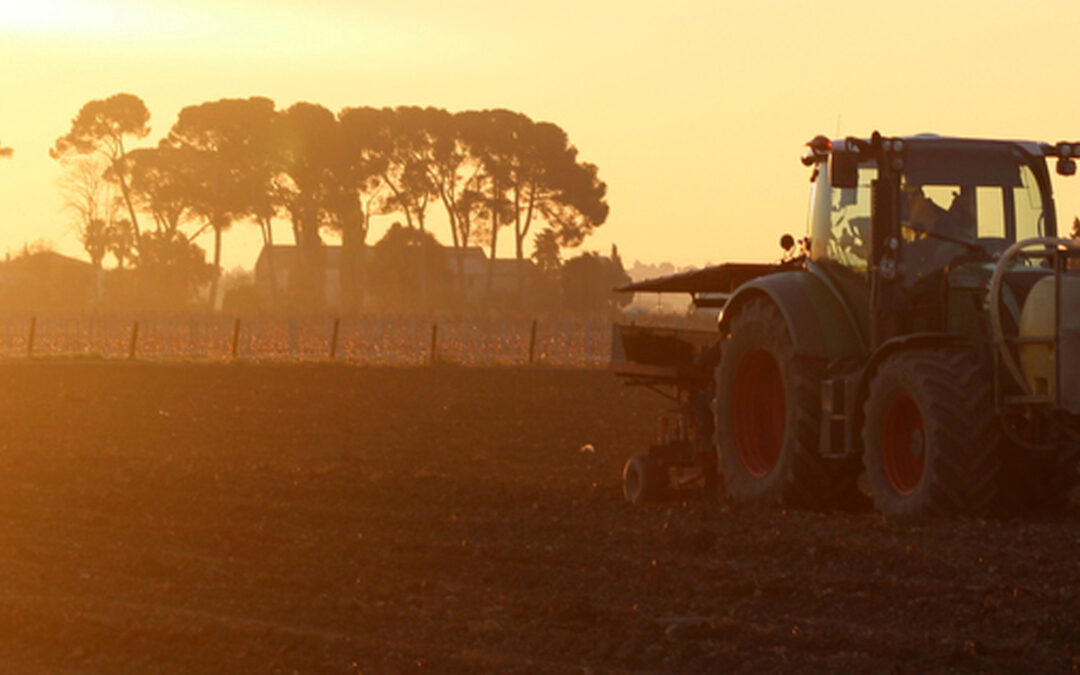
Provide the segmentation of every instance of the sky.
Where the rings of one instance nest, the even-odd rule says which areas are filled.
[[[1070,0],[1021,3],[984,0],[877,2],[871,0],[641,1],[548,0],[545,4],[482,0],[402,0],[392,3],[363,0],[141,0],[0,0],[0,143],[16,152],[0,162],[0,254],[40,240],[85,259],[56,186],[62,168],[47,152],[85,102],[126,91],[142,98],[152,114],[148,146],[166,134],[182,107],[222,98],[268,96],[282,109],[300,100],[328,107],[422,105],[456,110],[506,107],[561,126],[607,184],[611,216],[581,248],[606,252],[617,243],[624,260],[684,264],[776,260],[780,235],[805,233],[810,173],[798,162],[805,142],[814,136],[935,133],[964,136],[1080,141],[1080,60],[1068,31],[1080,24],[1080,3]],[[253,267],[261,243],[257,228],[240,223],[227,233],[223,250],[224,267]],[[1058,184],[1059,219],[1067,223],[1080,212],[1079,176]],[[430,229],[447,244],[450,235],[433,213]],[[278,242],[289,242],[290,230],[284,221],[274,230]],[[500,255],[512,255],[512,237],[504,234]],[[375,221],[373,241],[392,219]]]

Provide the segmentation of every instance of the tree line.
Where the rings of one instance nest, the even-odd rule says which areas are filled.
[[[449,252],[480,244],[493,260],[500,236],[512,236],[517,260],[524,260],[531,235],[539,267],[559,261],[559,249],[577,246],[607,219],[606,187],[595,165],[581,160],[564,129],[510,110],[449,111],[430,107],[350,107],[335,113],[316,103],[300,102],[282,110],[266,97],[223,99],[184,107],[164,137],[154,146],[132,148],[150,134],[150,113],[139,96],[123,93],[86,103],[49,151],[66,168],[61,184],[67,205],[75,215],[79,238],[96,269],[111,255],[118,269],[131,271],[133,284],[165,296],[193,297],[195,290],[208,282],[211,307],[218,295],[223,234],[238,223],[259,228],[265,245],[275,244],[274,222],[287,221],[300,256],[290,291],[301,307],[317,305],[326,231],[338,234],[342,243],[341,294],[344,307],[357,308],[362,292],[365,252],[373,216],[393,215],[410,234],[402,242],[426,240],[430,212],[438,208],[448,226]],[[209,230],[213,235],[213,256],[209,265],[194,239]]]

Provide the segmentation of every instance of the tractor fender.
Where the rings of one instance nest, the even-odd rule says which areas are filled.
[[[879,366],[887,358],[897,352],[913,349],[924,349],[943,346],[970,344],[970,341],[958,336],[950,334],[933,332],[924,332],[895,337],[884,342],[873,352],[858,376],[858,381],[855,388],[855,401],[864,401],[869,393],[869,388]],[[856,406],[853,411],[855,419],[853,428],[861,430],[863,422],[863,411],[862,406]],[[856,441],[860,449],[862,441]],[[857,431],[854,438],[860,438]]]
[[[910,349],[922,349],[943,346],[970,344],[970,341],[958,336],[950,334],[933,332],[924,332],[895,337],[884,342],[876,349],[867,361],[860,375],[857,391],[860,400],[866,396],[870,382],[873,378],[879,365],[888,357],[897,352]]]
[[[817,276],[803,269],[762,276],[741,285],[724,306],[719,322],[721,335],[729,332],[730,318],[735,316],[746,302],[754,298],[767,297],[775,304],[783,317],[794,344],[795,352],[799,356],[827,360],[859,358],[864,352],[857,327],[838,294]]]

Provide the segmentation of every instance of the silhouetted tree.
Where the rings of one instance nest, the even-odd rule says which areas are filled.
[[[461,200],[470,207],[468,212],[462,214],[467,223],[470,219],[477,228],[474,234],[483,237],[489,249],[488,290],[490,294],[499,231],[513,219],[512,202],[506,198],[508,187],[512,181],[511,175],[514,162],[514,139],[529,120],[525,116],[505,110],[468,111],[458,116],[458,122],[471,154],[480,169],[476,179]]]
[[[212,278],[213,268],[206,260],[205,251],[189,240],[179,231],[162,230],[144,233],[141,237],[136,275],[143,305],[159,310],[179,310],[187,308],[196,301],[198,288]]]
[[[183,151],[193,179],[187,184],[187,201],[191,212],[201,218],[214,232],[213,273],[208,301],[212,309],[216,300],[220,269],[222,233],[236,221],[252,215],[258,208],[265,207],[261,197],[269,188],[264,155],[269,150],[275,113],[273,101],[262,96],[245,99],[224,99],[184,108],[180,113],[165,142],[169,147]]]
[[[607,185],[599,180],[597,166],[589,163],[570,162],[565,158],[557,164],[557,169],[548,175],[549,181],[541,194],[531,202],[544,218],[557,231],[561,246],[573,248],[579,246],[594,229],[605,222],[609,214],[609,207],[605,200]],[[576,157],[576,151],[571,147],[568,157]]]
[[[104,258],[110,248],[110,232],[115,203],[109,185],[102,176],[101,160],[91,157],[78,157],[69,160],[67,169],[58,182],[65,209],[74,214],[76,234],[96,269],[100,269]]]
[[[551,123],[536,123],[523,114],[505,110],[491,110],[461,114],[463,132],[475,161],[482,167],[482,180],[474,189],[480,194],[471,198],[489,244],[490,256],[494,261],[499,230],[504,225],[513,224],[516,259],[523,260],[525,243],[535,218],[543,219],[553,228],[561,245],[573,247],[579,245],[586,235],[606,220],[609,209],[605,201],[606,187],[598,178],[596,166],[577,161],[577,152],[562,129]]]
[[[192,188],[191,161],[186,155],[188,151],[172,147],[163,142],[158,147],[137,149],[128,153],[128,168],[131,178],[131,189],[134,199],[150,212],[156,224],[156,231],[160,233],[173,233],[179,230],[183,217],[189,206]]]
[[[342,240],[341,295],[343,307],[356,310],[360,305],[362,270],[371,216],[382,209],[387,189],[381,178],[388,160],[379,150],[377,140],[381,114],[372,108],[349,108],[342,111],[338,118],[338,138],[331,162],[332,183],[326,195],[330,228],[339,232]]]
[[[576,149],[569,142],[567,134],[555,124],[546,122],[537,123],[520,114],[503,115],[499,119],[511,127],[499,135],[503,143],[504,178],[509,201],[512,205],[516,258],[524,258],[524,244],[535,218],[540,215],[555,230],[562,245],[572,247],[579,245],[585,236],[607,219],[608,207],[605,201],[606,185],[598,179],[596,166],[578,162]]]
[[[383,177],[388,174],[389,155],[386,151],[386,111],[369,107],[345,108],[339,115],[340,141],[340,156],[335,170],[340,175],[352,177],[352,186],[359,196],[357,205],[363,218],[363,229],[354,234],[367,236],[371,216],[388,211],[386,198],[390,190]]]
[[[140,97],[127,93],[121,93],[102,100],[93,100],[85,104],[74,119],[68,133],[58,138],[50,152],[50,156],[59,160],[75,155],[98,155],[107,161],[106,177],[118,184],[129,214],[131,225],[137,237],[139,232],[137,217],[131,198],[125,162],[125,138],[142,139],[150,132],[150,114]]]
[[[382,109],[376,125],[375,148],[386,159],[381,165],[381,178],[389,193],[383,203],[384,212],[402,212],[406,219],[406,224],[422,231],[426,230],[426,218],[427,208],[434,191],[428,176],[425,153],[428,147],[428,140],[424,124],[424,112],[421,108],[400,107],[395,109]]]
[[[456,265],[457,279],[460,287],[464,274],[464,257],[461,250],[474,240],[472,215],[483,213],[484,196],[481,191],[481,166],[470,149],[466,129],[472,118],[469,113],[458,113],[453,115],[442,109],[428,108],[412,115],[423,130],[426,140],[423,162],[427,178],[427,187],[443,206],[447,217]]]
[[[333,168],[339,143],[338,121],[332,112],[319,105],[300,102],[276,115],[274,126],[276,174],[274,182],[278,199],[290,216],[298,252],[299,267],[291,272],[296,282],[292,286],[300,307],[315,308],[325,296],[320,273],[325,266],[320,229],[329,223],[329,195],[337,189]]]
[[[394,223],[374,247],[371,264],[366,271],[368,285],[380,309],[396,311],[430,310],[434,301],[443,306],[450,302],[451,294],[450,273],[445,260],[444,249],[431,234],[417,228]]]
[[[325,221],[325,197],[333,180],[330,172],[338,139],[337,121],[332,112],[319,105],[300,102],[279,113],[274,122],[275,158],[279,172],[275,178],[275,186],[281,203],[291,217],[295,241],[301,250],[318,248],[322,243],[319,231]]]
[[[134,264],[138,255],[139,237],[136,236],[132,223],[127,218],[114,218],[107,223],[105,230],[105,238],[107,251],[113,255],[119,268],[123,268],[130,263]]]
[[[8,158],[12,156],[14,151],[11,147],[7,147],[0,144],[0,158]]]
[[[586,253],[566,261],[562,271],[563,300],[565,308],[576,312],[591,313],[609,311],[619,306],[626,306],[633,298],[628,294],[617,294],[612,291],[615,287],[632,281],[623,268],[617,249],[613,245],[611,257],[604,257],[594,253]]]
[[[532,257],[536,264],[539,271],[545,274],[557,273],[562,266],[561,253],[557,233],[549,227],[537,233],[534,238],[534,251]]]
[[[535,234],[532,258],[536,264],[536,270],[535,281],[532,290],[532,302],[539,308],[546,310],[557,309],[559,305],[561,282],[562,262],[560,249],[556,232],[549,227]]]

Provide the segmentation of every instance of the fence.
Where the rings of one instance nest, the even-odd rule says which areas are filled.
[[[374,316],[311,318],[238,318],[210,316],[132,318],[93,316],[0,317],[0,356],[8,358],[29,357],[85,357],[183,361],[223,361],[233,359],[295,361],[334,360],[360,364],[405,365],[444,362],[466,365],[506,365],[532,363],[581,366],[601,366],[609,360],[611,333],[610,320],[577,318],[526,319],[503,317],[453,317],[429,318]]]

